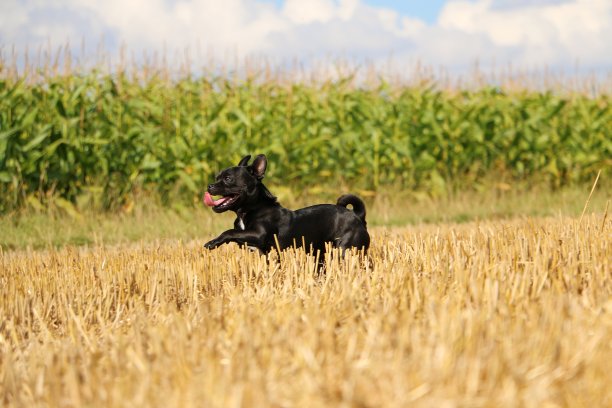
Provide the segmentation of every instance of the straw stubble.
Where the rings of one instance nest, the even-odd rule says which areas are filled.
[[[588,215],[582,221],[566,218],[521,220],[374,230],[369,260],[355,253],[342,258],[333,253],[328,257],[326,274],[317,276],[315,259],[298,250],[290,250],[269,261],[257,254],[231,245],[212,251],[201,250],[201,242],[161,241],[157,243],[34,251],[17,251],[1,254],[0,395],[7,406],[91,406],[324,406],[345,404],[359,406],[586,406],[612,405],[608,364],[612,359],[612,282],[610,278],[610,221]]]

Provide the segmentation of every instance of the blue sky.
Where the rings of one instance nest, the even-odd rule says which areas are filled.
[[[56,48],[70,43],[73,55],[86,59],[102,46],[109,55],[117,55],[122,44],[134,55],[190,51],[192,63],[198,64],[209,58],[264,56],[273,61],[296,61],[305,62],[339,58],[383,64],[392,59],[397,67],[418,62],[428,66],[465,71],[477,61],[481,67],[511,65],[516,69],[541,69],[603,73],[609,75],[612,70],[612,0],[251,0],[0,0],[0,51],[6,55],[14,48],[21,53],[48,47]]]
[[[363,2],[376,7],[382,7],[394,10],[403,15],[415,17],[419,18],[428,23],[434,23],[446,0],[367,0]],[[273,0],[275,5],[278,7],[282,7],[284,0]]]
[[[438,16],[438,15],[446,1],[442,0],[367,0],[366,3],[375,6],[384,7],[395,10],[403,15],[419,18],[428,23],[434,23]]]

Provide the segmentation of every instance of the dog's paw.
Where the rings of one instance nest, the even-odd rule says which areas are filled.
[[[216,248],[222,244],[217,240],[215,239],[212,240],[204,244],[204,248],[211,250]]]

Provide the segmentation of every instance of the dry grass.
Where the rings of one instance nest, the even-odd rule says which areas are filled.
[[[531,219],[406,228],[374,229],[370,263],[364,264],[358,256],[332,257],[327,275],[316,278],[312,259],[299,252],[286,252],[281,262],[271,262],[231,245],[206,253],[197,242],[164,241],[159,243],[36,251],[21,250],[0,254],[0,394],[3,405],[14,406],[358,406],[611,406],[612,317],[611,222],[600,215],[577,218]]]

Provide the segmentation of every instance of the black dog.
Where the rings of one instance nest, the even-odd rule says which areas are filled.
[[[344,195],[339,198],[336,205],[324,204],[307,207],[293,212],[281,206],[261,181],[264,177],[268,161],[264,155],[258,155],[251,165],[247,165],[252,156],[248,155],[239,162],[238,166],[225,169],[218,174],[215,183],[209,185],[204,197],[205,204],[213,208],[215,212],[220,213],[230,210],[237,214],[233,229],[228,230],[204,245],[211,250],[225,243],[233,242],[257,248],[265,255],[273,248],[283,249],[294,246],[301,247],[305,245],[307,250],[318,251],[322,261],[326,243],[331,243],[333,247],[345,250],[349,248],[368,250],[370,239],[366,227],[364,203],[355,195]],[[222,195],[219,199],[213,200],[211,195]],[[353,207],[352,211],[346,208],[350,203]]]

